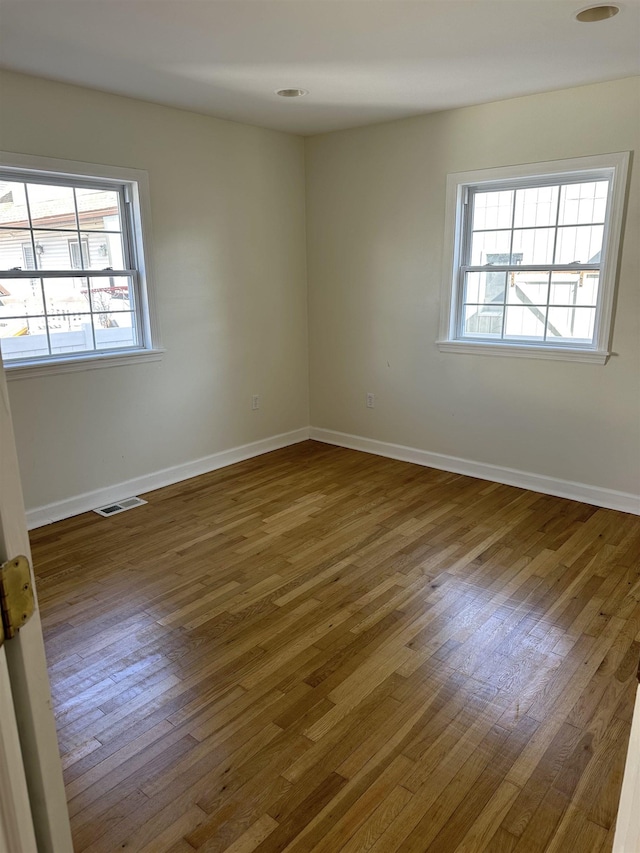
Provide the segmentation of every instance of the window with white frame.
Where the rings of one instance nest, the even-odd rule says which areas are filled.
[[[444,351],[574,359],[604,363],[608,356],[628,157],[625,153],[451,175],[448,179],[446,250],[449,270],[445,284],[439,348]]]
[[[141,193],[146,188],[144,172],[74,164],[5,154],[0,167],[0,345],[5,368],[44,370],[118,363],[120,359],[158,353],[150,309],[148,271],[144,253]]]

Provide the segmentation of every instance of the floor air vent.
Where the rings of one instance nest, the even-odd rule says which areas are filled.
[[[106,517],[114,515],[147,503],[147,502],[138,497],[133,497],[112,503],[96,509],[93,511],[102,516]]]

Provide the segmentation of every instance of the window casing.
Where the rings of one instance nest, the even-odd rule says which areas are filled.
[[[81,164],[3,153],[0,170],[0,347],[9,378],[133,362],[161,354],[151,298],[148,253],[144,250],[148,236],[148,196],[146,173],[135,170]]]
[[[606,362],[608,356],[628,157],[626,153],[449,175],[447,189],[447,230],[445,244],[447,276],[443,285],[443,304],[439,348],[445,351]]]

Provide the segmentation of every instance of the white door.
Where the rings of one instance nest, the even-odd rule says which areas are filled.
[[[39,611],[36,604],[35,612],[27,624],[0,649],[0,853],[72,853],[72,843],[50,694]],[[5,375],[0,357],[0,564],[21,554],[31,558]]]
[[[26,781],[18,737],[18,733],[11,693],[11,686],[4,648],[0,648],[0,851],[37,851]]]

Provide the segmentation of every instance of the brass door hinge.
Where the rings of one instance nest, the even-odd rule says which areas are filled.
[[[29,563],[25,556],[19,556],[0,565],[0,611],[1,615],[0,630],[0,646],[6,640],[13,638],[34,612],[34,596]]]

